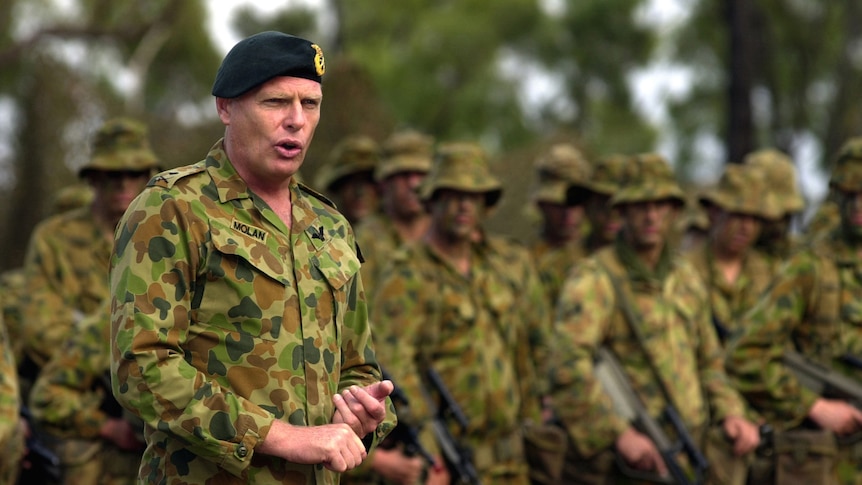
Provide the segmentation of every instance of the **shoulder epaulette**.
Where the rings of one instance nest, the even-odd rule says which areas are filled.
[[[325,204],[337,210],[337,205],[325,196],[320,193],[301,183],[298,183],[298,187],[304,192],[316,198],[321,201]]]
[[[179,179],[198,173],[205,171],[205,162],[202,161],[197,163],[168,170],[162,172],[153,177],[148,184],[148,186],[156,186],[164,188],[171,188]]]

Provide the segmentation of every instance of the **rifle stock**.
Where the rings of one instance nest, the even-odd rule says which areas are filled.
[[[657,483],[689,485],[703,482],[704,473],[708,466],[706,459],[695,443],[682,421],[677,411],[672,405],[666,404],[662,417],[676,430],[677,440],[672,440],[667,434],[659,421],[651,416],[631,384],[616,356],[608,348],[602,347],[597,352],[595,364],[595,374],[612,400],[616,411],[652,440],[662,457],[671,476],[663,477],[655,473],[633,470],[617,453],[617,464],[625,475],[635,479]],[[691,479],[677,457],[681,452],[687,455],[695,471],[695,479]]]
[[[24,460],[30,463],[29,469],[25,469],[20,478],[19,476],[19,483],[24,483],[28,481],[39,481],[45,483],[60,483],[63,478],[61,459],[47,446],[43,442],[37,430],[36,424],[28,407],[21,404],[19,412],[20,416],[26,420],[31,431],[25,440],[25,445],[27,452]]]
[[[481,485],[481,481],[473,463],[471,451],[460,443],[451,433],[448,426],[448,420],[454,420],[462,432],[466,432],[469,422],[460,407],[451,395],[439,375],[434,369],[429,367],[425,374],[430,385],[439,398],[440,406],[435,406],[430,397],[426,396],[430,408],[436,410],[432,423],[432,427],[445,459],[452,475],[453,483],[468,485]]]

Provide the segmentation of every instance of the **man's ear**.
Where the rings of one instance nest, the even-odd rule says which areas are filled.
[[[218,114],[221,120],[224,125],[230,125],[230,106],[232,99],[216,97],[215,102]]]

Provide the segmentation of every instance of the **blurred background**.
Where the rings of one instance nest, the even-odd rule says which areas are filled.
[[[404,0],[384,2],[368,0],[239,1],[207,0],[0,0],[0,228],[0,270],[20,266],[31,228],[47,214],[56,191],[76,183],[75,172],[88,159],[90,134],[108,117],[133,116],[148,122],[153,147],[166,168],[199,161],[223,132],[209,91],[221,58],[238,39],[263,30],[279,30],[308,38],[323,46],[327,66],[322,119],[301,175],[309,183],[339,138],[361,133],[381,141],[396,128],[413,127],[445,141],[478,140],[494,155],[493,168],[505,182],[504,198],[489,227],[528,242],[535,232],[525,204],[534,158],[552,143],[565,140],[576,144],[591,158],[611,153],[658,151],[669,158],[683,183],[703,186],[718,177],[724,163],[740,161],[746,152],[771,145],[794,157],[811,210],[826,195],[825,178],[835,151],[847,137],[862,134],[862,1],[828,2],[817,0]]]

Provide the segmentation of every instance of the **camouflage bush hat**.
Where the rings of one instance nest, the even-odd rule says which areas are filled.
[[[95,134],[92,144],[92,152],[90,160],[78,170],[79,177],[85,177],[88,173],[96,171],[111,172],[134,171],[156,171],[159,167],[159,163],[155,154],[151,151],[147,136],[147,128],[143,123],[127,118],[117,118],[106,121]]]
[[[744,164],[760,167],[764,174],[766,185],[766,189],[771,191],[782,212],[782,216],[799,212],[804,209],[805,203],[797,184],[796,169],[790,157],[778,150],[770,148],[755,151],[747,155],[743,160]]]
[[[574,145],[562,143],[551,146],[548,151],[537,158],[534,163],[536,178],[531,191],[531,199],[534,203],[543,202],[572,205],[581,205],[587,197],[586,187],[592,170],[591,166],[579,150]]]
[[[323,167],[317,178],[317,185],[325,190],[330,190],[341,179],[347,176],[359,173],[367,173],[372,176],[379,161],[379,145],[371,138],[364,135],[352,135],[341,140],[332,150],[327,164]]]
[[[728,212],[748,215],[764,219],[773,220],[779,219],[783,214],[782,210],[771,191],[767,190],[764,172],[759,167],[752,165],[728,164],[716,187],[706,191],[698,198],[702,204],[712,204]]]
[[[608,196],[613,196],[619,189],[619,182],[623,174],[624,168],[632,157],[619,154],[612,154],[599,159],[593,167],[591,176],[586,186],[589,191]],[[581,189],[577,187],[573,187],[566,196],[578,199],[581,195]]]
[[[847,140],[840,150],[831,175],[829,185],[833,188],[845,192],[858,192],[862,191],[862,137],[856,137]]]
[[[667,160],[657,153],[646,153],[633,156],[624,165],[620,180],[620,189],[611,197],[611,205],[616,206],[623,204],[665,200],[670,200],[680,206],[684,205],[686,196],[678,184]]]
[[[427,173],[431,168],[434,146],[434,139],[430,136],[414,130],[405,130],[394,133],[382,143],[381,159],[374,172],[375,181],[380,181],[394,174],[402,172],[414,172]]]
[[[472,193],[484,193],[486,197],[486,207],[490,208],[496,205],[502,194],[502,186],[499,180],[490,173],[488,154],[478,144],[462,142],[445,143],[438,147],[430,173],[425,179],[419,190],[420,197],[424,202],[429,200],[438,189],[450,189]]]
[[[322,49],[317,45],[307,40],[280,32],[268,31],[253,35],[238,42],[228,53],[223,60],[217,72],[211,95],[222,98],[236,98],[277,76],[289,76],[307,79],[321,83],[325,68],[325,64]]]

